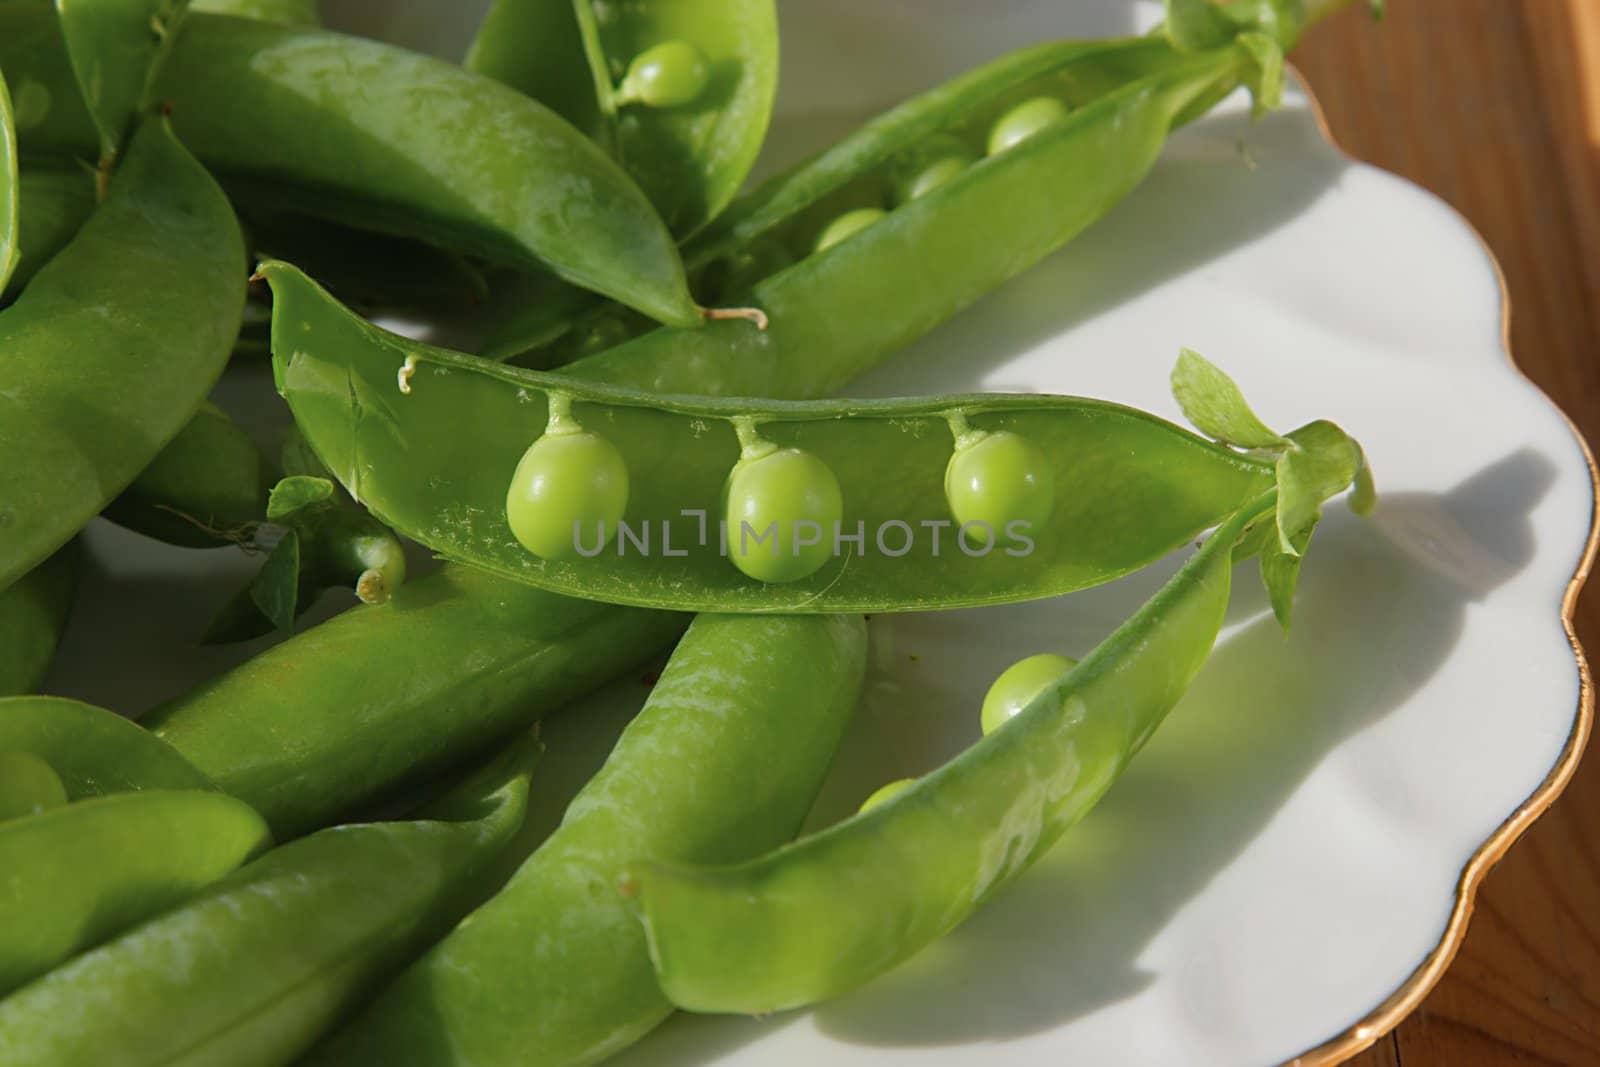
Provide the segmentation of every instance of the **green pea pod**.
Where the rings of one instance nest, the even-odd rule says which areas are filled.
[[[202,548],[237,543],[248,538],[250,526],[263,520],[271,469],[248,434],[230,416],[206,402],[181,431],[106,509],[104,516],[130,529],[176,546]]]
[[[810,807],[855,705],[865,668],[866,628],[860,617],[780,617],[759,619],[704,615],[694,621],[637,719],[629,726],[603,768],[573,801],[560,827],[497,895],[388,987],[376,1001],[310,1058],[311,1065],[507,1063],[542,1065],[592,1063],[635,1041],[671,1011],[654,978],[642,932],[615,890],[624,864],[639,854],[669,856],[688,862],[716,862],[754,854],[793,837]]]
[[[63,783],[71,800],[148,790],[215,791],[215,785],[170,746],[140,726],[114,712],[63,698],[38,696],[0,699],[0,750],[32,753],[50,765]]]
[[[317,26],[322,23],[316,0],[191,0],[188,6],[193,11],[224,15],[231,15],[288,25]]]
[[[46,263],[71,242],[95,207],[95,186],[93,176],[76,163],[62,167],[28,166],[21,171],[17,187],[20,208],[16,247],[17,259],[10,279],[0,290],[0,298],[8,301],[18,293]]]
[[[66,964],[0,1002],[0,1041],[8,1067],[169,1067],[175,1063],[267,1067],[289,1063],[351,1006],[448,928],[468,907],[470,895],[521,823],[536,743],[521,744],[417,817],[417,821],[352,825],[330,829],[269,852],[181,906]],[[92,1003],[115,1004],[115,1010],[83,1012]]]
[[[513,265],[550,270],[573,284],[605,294],[665,322],[687,327],[703,321],[688,291],[680,259],[665,226],[638,188],[602,151],[542,106],[487,78],[383,44],[324,31],[195,12],[180,20],[151,92],[171,104],[174,122],[185,142],[245,198],[432,242]]]
[[[103,172],[120,149],[142,100],[150,72],[160,50],[167,23],[187,5],[187,0],[55,0],[65,47],[83,99],[98,132]]]
[[[675,1005],[692,1011],[767,1012],[805,1005],[845,993],[884,972],[953,928],[1036,859],[1101,797],[1186,689],[1212,649],[1228,603],[1234,545],[1249,523],[1274,507],[1271,493],[1229,521],[1137,614],[1003,726],[951,762],[862,814],[761,858],[728,866],[688,866],[665,859],[639,863],[630,880],[662,990]]]
[[[75,542],[70,543],[5,589],[0,591],[0,698],[33,691],[43,679],[51,664],[70,609],[77,582],[81,551]]]
[[[276,647],[145,717],[147,726],[229,793],[259,809],[282,840],[328,824],[329,818],[428,779],[527,727],[543,715],[643,662],[678,638],[689,619],[679,615],[608,608],[498,581],[467,569],[450,567],[404,587],[386,605],[355,608]]]
[[[0,320],[0,449],[8,458],[0,484],[0,585],[5,586],[55,551],[118,495],[181,429],[200,404],[227,361],[244,296],[243,243],[225,196],[162,122],[151,122],[135,136],[106,198],[68,247],[44,267]],[[27,514],[15,510],[25,500]]]
[[[0,869],[8,873],[0,888],[0,914],[26,918],[0,925],[0,995],[133,924],[170,908],[231,871],[271,843],[266,825],[258,814],[242,802],[216,792],[154,790],[90,798],[0,825]]]
[[[776,95],[778,67],[778,26],[773,0],[715,0],[616,6],[587,0],[497,0],[486,17],[466,61],[468,67],[510,84],[547,104],[611,150],[656,205],[674,234],[689,235],[720,213],[739,190],[759,153]]]
[[[4,77],[0,74],[0,292],[6,291],[19,258],[19,175],[15,127],[10,93]]]
[[[0,3],[0,65],[11,91],[19,143],[25,155],[70,156],[93,159],[99,154],[100,134],[84,102],[64,40],[60,18],[52,0],[6,0]]]
[[[1236,453],[1131,408],[1079,398],[989,395],[910,400],[783,403],[661,397],[491,364],[390,335],[342,308],[302,273],[282,263],[259,268],[273,288],[276,379],[307,439],[356,498],[392,527],[447,556],[526,583],[576,596],[651,607],[772,613],[913,610],[1008,602],[1056,595],[1109,581],[1168,553],[1272,485],[1272,461]],[[605,440],[626,467],[626,511],[614,545],[577,539],[581,555],[539,559],[514,536],[505,501],[519,462],[554,412]],[[805,453],[831,470],[844,505],[831,526],[820,514],[811,524],[828,557],[809,573],[777,586],[736,565],[741,548],[755,542],[754,561],[781,554],[765,520],[729,507],[723,536],[716,530],[731,473],[762,450]],[[966,521],[947,489],[946,469],[978,439],[1005,435],[1039,458],[1055,498],[1026,521],[1025,544],[1001,549],[1002,516]],[[588,458],[574,457],[550,476],[583,479]],[[556,523],[556,550],[572,543],[575,514]],[[799,492],[751,468],[755,482],[768,481],[790,499]]]

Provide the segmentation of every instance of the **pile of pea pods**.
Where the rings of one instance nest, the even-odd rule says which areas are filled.
[[[954,928],[1027,867],[1103,796],[1201,670],[1222,625],[1236,563],[1253,558],[1283,626],[1322,506],[1341,493],[1364,515],[1376,499],[1363,450],[1332,421],[1274,431],[1218,366],[1185,349],[1171,383],[1192,430],[1117,404],[1073,396],[984,394],[880,400],[838,399],[849,382],[1071,240],[1142,182],[1171,132],[1244,87],[1262,112],[1279,102],[1286,50],[1317,20],[1355,0],[1169,0],[1163,26],[1141,38],[1039,42],[892,107],[820,153],[746,191],[774,104],[780,51],[774,0],[496,0],[459,65],[322,28],[312,0],[0,0],[0,755],[0,1065],[589,1065],[636,1042],[672,1012],[761,1013],[810,1005],[866,984]],[[1141,609],[1081,658],[1036,654],[1005,670],[973,713],[983,739],[920,778],[882,783],[849,819],[798,837],[844,735],[868,669],[868,615],[1012,603],[1073,593],[1131,573],[1204,540]],[[260,564],[196,643],[282,636],[264,652],[135,721],[37,691],[72,613],[81,531],[98,517],[183,549],[237,546]],[[666,657],[649,697],[593,777],[571,789],[544,829],[529,797],[566,757],[537,736],[545,715]],[[267,360],[293,430],[267,451],[208,397],[230,362]],[[385,331],[368,317],[381,309],[482,319],[480,351],[452,352]],[[361,602],[314,626],[300,617],[334,588]],[[407,581],[408,544],[445,562]]]

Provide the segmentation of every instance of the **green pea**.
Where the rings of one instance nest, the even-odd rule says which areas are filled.
[[[606,439],[578,428],[555,396],[551,397],[551,427],[525,452],[513,476],[507,499],[507,517],[514,536],[525,548],[544,559],[561,560],[577,555],[580,546],[592,555],[613,538],[628,503],[628,470],[620,451]]]
[[[929,194],[961,174],[976,161],[977,155],[969,145],[956,137],[946,135],[933,138],[897,159],[891,167],[890,178],[895,203],[903,204]]]
[[[1020,103],[1005,113],[992,127],[988,143],[988,153],[992,156],[1011,148],[1067,117],[1069,108],[1055,97],[1036,97]]]
[[[745,457],[734,467],[727,480],[724,495],[729,556],[741,572],[761,582],[780,583],[796,581],[817,572],[833,554],[833,537],[843,513],[842,494],[837,478],[827,464],[810,453],[794,448],[778,449],[768,444],[766,450],[747,447]]]
[[[692,44],[681,40],[671,40],[655,46],[641,53],[634,58],[618,91],[617,100],[619,104],[640,103],[653,108],[673,108],[690,104],[703,94],[710,81],[710,68],[704,54]]]
[[[870,207],[853,210],[834,219],[821,233],[815,243],[814,250],[819,253],[827,250],[866,229],[886,217],[888,213],[883,209]]]
[[[916,779],[906,778],[889,782],[872,793],[860,806],[859,813],[863,814],[891,800],[915,784]]]
[[[1032,533],[1043,530],[1051,515],[1054,502],[1054,477],[1047,457],[1026,438],[1011,432],[958,432],[957,445],[946,469],[945,491],[953,515],[973,542],[986,543],[992,538],[1004,543],[1026,543]]]
[[[1069,670],[1076,666],[1077,661],[1061,655],[1046,653],[1028,657],[1014,664],[1002,673],[991,686],[983,701],[981,715],[982,733],[987,735],[1004,725]]]
[[[49,764],[36,755],[23,751],[0,751],[0,821],[34,814],[65,805],[68,801],[66,790],[60,778]]]

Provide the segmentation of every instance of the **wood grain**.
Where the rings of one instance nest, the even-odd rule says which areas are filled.
[[[1317,29],[1293,58],[1322,101],[1332,133],[1349,153],[1414,180],[1451,202],[1480,231],[1503,267],[1512,304],[1511,343],[1518,365],[1565,410],[1591,442],[1600,442],[1600,0],[1392,0],[1388,22],[1376,28],[1352,11]],[[1600,759],[1590,758],[1563,796],[1486,879],[1460,956],[1418,1012],[1353,1063],[1362,1067],[1481,1067],[1509,1064],[1600,1065]],[[1579,639],[1600,654],[1600,581],[1579,601]]]

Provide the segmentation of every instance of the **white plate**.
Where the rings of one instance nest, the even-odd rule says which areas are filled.
[[[1589,700],[1565,625],[1595,511],[1591,464],[1562,417],[1511,364],[1502,343],[1503,299],[1494,264],[1468,226],[1427,192],[1343,157],[1326,141],[1306,94],[1294,87],[1279,113],[1252,126],[1239,100],[1177,137],[1147,185],[1079,241],[860,383],[863,394],[1021,389],[1110,397],[1178,418],[1165,383],[1179,345],[1195,346],[1233,373],[1267,421],[1286,428],[1320,416],[1336,419],[1365,443],[1384,495],[1378,518],[1362,523],[1335,504],[1306,564],[1294,635],[1281,637],[1252,575],[1242,572],[1228,630],[1195,688],[1097,811],[1038,866],[956,933],[869,988],[819,1010],[756,1021],[679,1017],[617,1062],[632,1067],[985,1064],[1254,1065],[1330,1062],[1369,1043],[1421,999],[1459,943],[1477,880],[1566,783],[1588,728]],[[823,144],[863,115],[1014,47],[1045,38],[1126,33],[1149,25],[1152,8],[1108,0],[792,0],[783,7],[785,84],[767,166]],[[1024,653],[1086,651],[1171,572],[1171,564],[1087,594],[1022,607],[873,620],[874,670],[853,737],[817,818],[837,817],[883,780],[924,771],[977,736],[977,702],[991,677]],[[52,687],[134,713],[240,655],[174,652],[224,594],[219,578],[243,571],[226,551],[196,576],[194,554],[163,551],[107,528],[91,535],[98,564]],[[482,3],[351,3],[337,4],[346,20],[447,51],[467,39]],[[642,691],[626,684],[597,699],[626,708]]]

